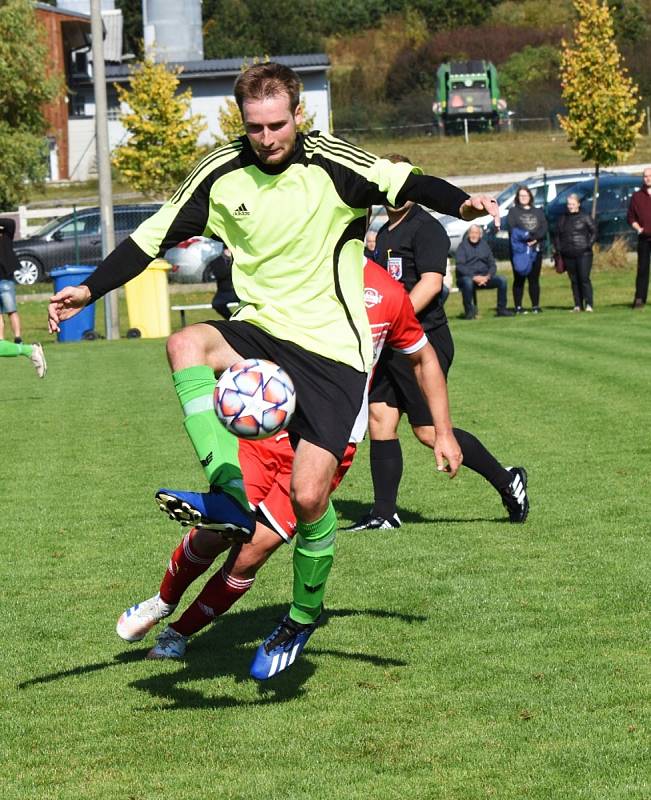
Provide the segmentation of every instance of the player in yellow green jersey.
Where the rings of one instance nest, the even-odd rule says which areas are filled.
[[[262,653],[291,665],[316,626],[333,557],[336,521],[328,490],[361,404],[372,350],[370,332],[363,301],[363,243],[366,209],[375,204],[398,206],[410,199],[441,212],[470,219],[488,212],[497,217],[496,201],[482,195],[472,197],[443,180],[427,176],[407,163],[394,164],[324,132],[297,133],[303,114],[299,103],[300,81],[292,70],[275,62],[253,66],[237,77],[235,92],[246,134],[209,154],[184,181],[169,201],[116,249],[80,287],[66,287],[51,298],[48,313],[51,332],[81,308],[134,277],[166,249],[196,234],[219,236],[233,254],[233,285],[242,302],[229,321],[214,320],[189,326],[169,337],[167,351],[175,388],[184,413],[184,424],[211,488],[203,493],[161,489],[156,494],[161,508],[180,522],[223,531],[235,540],[250,541],[255,524],[245,497],[237,454],[237,440],[222,427],[212,409],[216,375],[243,358],[260,357],[278,363],[291,376],[297,391],[297,410],[288,428],[295,451],[290,493],[297,520],[293,603],[284,621],[261,646]],[[459,449],[450,430],[437,430],[442,452],[456,472]]]

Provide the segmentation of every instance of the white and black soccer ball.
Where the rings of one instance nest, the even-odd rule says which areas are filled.
[[[266,360],[253,358],[244,360],[233,365],[222,374],[217,384],[214,395],[215,410],[222,424],[232,433],[241,438],[254,440],[270,437],[282,431],[288,424],[295,410],[296,400],[295,388],[289,375],[276,364]]]

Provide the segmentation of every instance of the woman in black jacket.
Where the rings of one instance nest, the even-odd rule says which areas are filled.
[[[525,275],[515,269],[513,257],[511,257],[514,278],[513,287],[513,295],[516,314],[525,313],[522,304],[525,282],[528,281],[533,313],[540,313],[540,276],[542,264],[542,245],[546,237],[548,228],[546,219],[542,209],[534,207],[532,192],[525,186],[520,186],[517,191],[514,205],[509,211],[507,220],[510,236],[515,228],[524,230],[531,235],[526,243],[536,251],[536,255],[529,273]]]
[[[588,312],[593,312],[593,290],[590,279],[593,256],[592,248],[596,240],[596,226],[591,216],[581,211],[579,197],[574,194],[569,194],[567,201],[567,210],[559,219],[554,242],[556,251],[560,254],[570,279],[574,300],[573,312],[579,312],[583,309]]]

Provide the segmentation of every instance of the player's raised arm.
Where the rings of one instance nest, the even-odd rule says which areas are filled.
[[[471,195],[443,179],[436,177],[411,173],[407,178],[396,199],[396,206],[400,206],[410,200],[421,204],[435,211],[464,219],[470,221],[476,218],[489,214],[494,218],[496,227],[500,225],[498,204],[493,198],[484,194]]]

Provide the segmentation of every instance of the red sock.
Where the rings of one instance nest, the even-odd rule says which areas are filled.
[[[224,613],[240,598],[245,594],[254,582],[254,578],[248,579],[240,579],[230,576],[223,567],[208,582],[198,597],[188,608],[179,619],[171,625],[174,630],[186,636],[191,635],[212,622],[214,618]]]
[[[171,556],[168,566],[159,590],[161,599],[165,602],[172,605],[177,604],[190,583],[207,570],[215,560],[214,558],[202,558],[195,553],[192,548],[192,539],[196,529],[194,527],[183,539]]]

